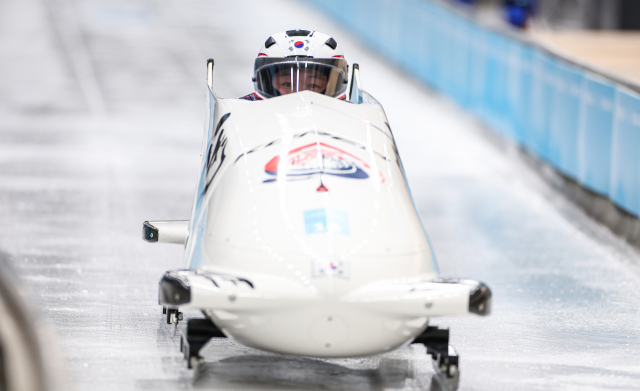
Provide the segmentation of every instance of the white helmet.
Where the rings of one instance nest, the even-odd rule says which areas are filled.
[[[296,92],[307,90],[342,99],[346,97],[347,73],[348,67],[343,54],[336,41],[328,35],[310,30],[290,30],[283,33],[275,34],[269,37],[261,49],[255,62],[253,81],[256,93],[261,99],[265,99]]]

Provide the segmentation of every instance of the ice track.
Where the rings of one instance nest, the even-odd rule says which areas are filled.
[[[165,270],[182,266],[180,246],[149,245],[140,239],[141,222],[148,219],[188,219],[196,179],[204,114],[205,60],[215,57],[214,86],[220,97],[238,97],[250,92],[253,60],[259,45],[272,33],[292,28],[311,28],[334,35],[351,63],[360,63],[363,85],[384,105],[401,152],[417,206],[436,252],[443,275],[467,276],[487,282],[494,292],[494,313],[488,318],[440,322],[452,328],[452,341],[460,353],[461,390],[640,390],[640,262],[636,253],[552,190],[510,151],[502,151],[484,138],[473,119],[441,97],[402,74],[302,1],[143,1],[11,0],[0,3],[0,215],[0,248],[57,332],[70,387],[79,390],[270,389],[321,390],[430,389],[432,372],[423,348],[413,345],[385,355],[361,359],[321,360],[275,355],[249,349],[226,340],[213,342],[203,351],[206,361],[197,372],[187,371],[170,330],[163,325],[157,299],[157,282]]]

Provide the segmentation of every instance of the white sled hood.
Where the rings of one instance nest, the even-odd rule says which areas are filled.
[[[277,272],[308,285],[324,277],[335,277],[365,284],[379,278],[383,269],[387,278],[435,277],[430,247],[412,202],[392,136],[382,108],[371,104],[356,105],[310,92],[303,92],[259,102],[222,99],[213,122],[211,142],[207,152],[207,172],[200,215],[196,216],[190,240],[198,239],[190,267],[230,273],[251,270],[258,274]]]

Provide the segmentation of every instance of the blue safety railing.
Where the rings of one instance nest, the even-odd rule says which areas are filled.
[[[307,0],[329,14],[371,47],[432,87],[448,95],[498,132],[516,142],[586,188],[607,197],[620,207],[636,216],[640,215],[640,94],[618,81],[550,52],[518,35],[486,27],[435,0]]]

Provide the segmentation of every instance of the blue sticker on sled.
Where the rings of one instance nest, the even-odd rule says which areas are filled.
[[[306,234],[317,234],[330,232],[341,235],[350,235],[350,232],[347,212],[329,209],[315,209],[313,210],[304,211],[305,228]]]

